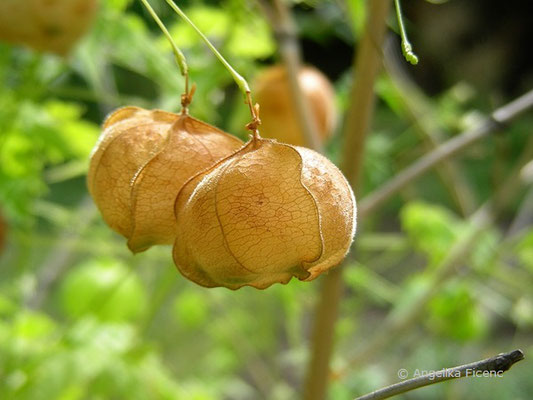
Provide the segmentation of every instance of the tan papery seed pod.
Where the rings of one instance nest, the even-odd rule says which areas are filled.
[[[192,178],[186,183],[176,199],[175,210],[179,222],[173,252],[174,261],[181,273],[190,280],[207,287],[223,286],[234,290],[246,285],[263,289],[277,282],[286,284],[293,276],[306,281],[314,279],[321,273],[339,264],[348,251],[356,229],[356,207],[354,195],[346,179],[334,164],[321,155],[309,149],[280,143],[273,140],[258,138],[247,143],[242,149]]]
[[[306,146],[306,139],[298,119],[298,114],[295,109],[287,71],[285,67],[277,65],[268,68],[259,75],[254,84],[256,99],[261,106],[261,136],[269,138],[273,138],[286,143],[301,146]],[[337,108],[335,102],[335,95],[333,87],[326,76],[316,68],[307,66],[302,68],[298,74],[298,79],[302,95],[308,103],[310,111],[316,125],[317,132],[322,142],[326,141],[333,133],[337,119]]]
[[[36,50],[53,52],[62,55],[66,55],[80,38],[89,28],[94,18],[98,5],[98,0],[1,0],[0,5],[0,39],[13,43],[26,45]]]
[[[170,244],[174,242],[176,225],[174,210],[175,199],[184,183],[191,177],[232,153],[242,146],[242,142],[237,138],[192,117],[185,113],[175,114],[158,110],[147,110],[136,107],[125,107],[114,112],[106,119],[101,136],[93,151],[88,176],[88,184],[89,190],[105,221],[113,229],[127,238],[130,250],[134,252],[143,251],[155,244]]]

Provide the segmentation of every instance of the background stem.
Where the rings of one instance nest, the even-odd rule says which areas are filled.
[[[273,8],[266,0],[259,0],[259,4],[275,32],[281,57],[287,73],[293,106],[297,114],[297,119],[304,136],[307,146],[319,152],[323,152],[322,142],[319,136],[315,117],[312,115],[310,107],[303,94],[299,80],[299,74],[302,65],[300,48],[297,35],[295,24],[289,9],[283,0],[274,0],[274,4]]]
[[[496,219],[500,211],[512,200],[516,197],[516,193],[523,183],[520,176],[521,168],[533,157],[533,138],[529,142],[516,165],[506,178],[503,184],[492,198],[477,210],[468,220],[468,227],[454,243],[449,250],[447,255],[434,269],[425,287],[410,301],[409,305],[399,310],[393,309],[371,339],[353,356],[349,358],[346,365],[332,374],[332,379],[340,379],[353,367],[357,365],[363,365],[385,350],[392,342],[397,341],[400,335],[411,328],[425,313],[425,307],[434,297],[448,280],[456,274],[456,270],[463,264],[480,238],[482,233],[486,231]]]
[[[341,169],[356,192],[362,161],[365,138],[371,122],[375,103],[374,84],[382,59],[381,43],[383,42],[386,26],[386,18],[389,12],[390,0],[378,0],[369,2],[369,8],[365,31],[358,48],[353,70],[353,84],[350,95],[350,105],[347,111],[343,135],[344,139],[342,150]]]
[[[436,148],[446,139],[447,135],[442,130],[438,122],[439,116],[434,110],[430,99],[417,86],[413,81],[411,76],[407,73],[406,68],[410,68],[398,54],[396,50],[397,46],[396,40],[390,37],[385,46],[384,55],[384,62],[386,73],[404,111],[415,131],[423,141],[424,146],[428,152]],[[468,216],[477,208],[475,195],[469,186],[466,177],[455,160],[450,159],[443,162],[436,172],[456,205],[462,216]]]
[[[236,83],[245,96],[250,93],[250,89],[248,84],[246,80],[231,66],[216,48],[209,40],[201,31],[174,2],[173,0],[166,0],[170,7],[184,20],[191,26],[206,44],[209,48],[230,73],[234,79]]]
[[[359,217],[363,216],[373,211],[408,184],[439,163],[449,158],[463,149],[494,132],[499,130],[507,123],[533,107],[533,90],[527,93],[494,111],[489,118],[484,121],[477,127],[452,138],[440,145],[432,151],[428,153],[403,170],[373,192],[366,196],[359,204]]]
[[[353,71],[353,84],[350,96],[351,101],[347,114],[344,130],[344,145],[342,149],[341,169],[356,193],[362,164],[365,137],[371,122],[374,106],[374,84],[382,59],[381,47],[386,29],[386,18],[389,12],[390,0],[374,0],[369,3],[369,11],[364,34],[360,42]],[[342,277],[342,270],[339,266],[322,279],[322,288],[320,298],[316,307],[311,346],[311,358],[306,377],[303,396],[303,400],[320,400],[326,398],[329,378],[330,362],[333,347],[334,333],[343,286]]]
[[[413,53],[411,44],[408,40],[407,36],[403,22],[403,18],[400,5],[400,0],[395,0],[395,4],[398,23],[400,31],[401,39],[402,52],[406,60],[410,63],[414,65],[418,64],[418,57]]]
[[[154,20],[158,25],[165,36],[171,45],[175,58],[176,62],[180,69],[181,73],[184,77],[188,77],[188,68],[185,57],[177,46],[172,37],[163,23],[157,15],[147,0],[141,0],[141,1]],[[188,91],[188,87],[185,90],[186,94]]]

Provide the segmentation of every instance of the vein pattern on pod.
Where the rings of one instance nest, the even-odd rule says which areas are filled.
[[[89,190],[105,221],[113,229],[127,238],[129,248],[134,252],[143,251],[155,244],[170,244],[174,241],[176,224],[174,212],[175,199],[184,183],[192,176],[208,167],[220,159],[236,151],[243,144],[239,139],[192,117],[185,113],[176,114],[158,110],[146,110],[136,107],[126,107],[113,112],[104,123],[103,132],[93,151],[88,176],[88,184]]]
[[[134,252],[142,251],[154,244],[172,244],[175,238],[176,222],[174,212],[174,205],[176,197],[184,184],[190,177],[207,168],[222,158],[232,153],[242,146],[242,142],[238,138],[226,133],[215,127],[184,114],[170,128],[166,142],[159,152],[140,169],[133,179],[131,196],[133,227],[128,243],[129,248]]]
[[[192,178],[185,184],[176,201],[175,212],[179,221],[174,249],[174,261],[184,276],[206,287],[223,286],[233,289],[248,285],[263,289],[277,282],[286,283],[294,276],[301,280],[312,280],[322,272],[340,263],[349,249],[355,230],[355,201],[352,191],[340,171],[328,160],[314,151],[265,139],[257,139],[251,141],[239,151]]]

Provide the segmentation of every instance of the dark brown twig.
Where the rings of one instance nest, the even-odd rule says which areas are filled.
[[[520,350],[516,350],[506,353],[501,353],[496,356],[479,361],[451,368],[447,368],[424,375],[403,381],[362,396],[354,400],[381,400],[426,386],[458,378],[473,376],[500,376],[506,371],[510,369],[512,365],[524,359],[524,353]]]

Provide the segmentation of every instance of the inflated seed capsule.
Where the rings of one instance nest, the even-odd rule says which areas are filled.
[[[127,238],[130,250],[134,252],[143,251],[155,244],[170,244],[174,242],[176,223],[174,212],[175,199],[184,183],[192,176],[210,166],[222,158],[236,151],[243,144],[239,139],[192,117],[185,113],[175,114],[158,110],[147,110],[136,107],[125,107],[114,112],[105,121],[102,134],[93,151],[88,176],[88,184],[89,190],[105,221],[113,229]]]
[[[334,164],[320,154],[308,149],[257,138],[250,141],[242,149],[192,178],[183,187],[176,200],[175,211],[179,222],[173,252],[174,261],[181,273],[190,280],[207,287],[223,286],[234,290],[246,285],[263,289],[277,282],[286,283],[294,276],[307,281],[314,279],[321,273],[339,264],[348,251],[356,229],[356,205],[353,193],[346,179]]]

